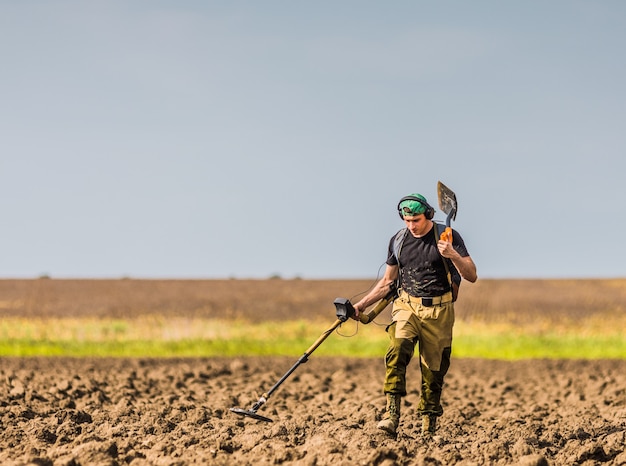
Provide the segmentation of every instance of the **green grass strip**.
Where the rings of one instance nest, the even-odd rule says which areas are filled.
[[[455,357],[483,358],[512,360],[521,359],[626,359],[626,340],[620,337],[585,337],[577,335],[509,335],[466,335],[455,338],[453,345],[453,353]]]
[[[165,358],[172,357],[301,356],[334,322],[297,321],[253,323],[238,321],[222,321],[202,319],[164,319],[160,317],[146,317],[135,319],[37,319],[4,318],[0,323],[0,356],[24,357],[37,356],[102,357],[146,357]],[[591,359],[609,358],[626,359],[626,339],[622,325],[593,326],[587,325],[557,328],[496,324],[456,322],[453,350],[454,357],[507,359],[508,360],[536,358]],[[350,320],[327,337],[313,354],[321,356],[364,357],[383,357],[388,341],[383,324],[358,325]]]
[[[247,340],[186,340],[171,342],[158,341],[102,342],[61,342],[39,341],[13,341],[0,343],[0,356],[22,357],[45,356],[86,357],[144,357],[159,358],[182,357],[209,357],[264,356],[301,356],[308,348],[311,343],[300,339],[288,339],[278,342]],[[384,345],[377,348],[360,343],[344,345],[329,339],[314,351],[314,355],[337,356],[368,357],[383,356],[385,349]]]

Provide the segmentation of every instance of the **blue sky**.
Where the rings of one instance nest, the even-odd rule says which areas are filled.
[[[564,278],[625,277],[626,249],[621,237],[626,225],[624,174],[626,167],[626,3],[621,1],[316,1],[51,1],[0,1],[1,101],[0,209],[1,213],[0,277],[159,278],[265,278],[271,276],[314,278],[375,278],[385,260],[387,241],[403,225],[394,209],[402,196],[419,191],[435,205],[438,179],[457,193],[459,212],[453,226],[461,232],[482,278]]]

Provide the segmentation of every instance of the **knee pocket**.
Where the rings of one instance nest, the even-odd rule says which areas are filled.
[[[403,338],[396,338],[392,332],[391,337],[386,357],[387,360],[394,360],[398,363],[405,365],[409,363],[413,356],[415,347],[415,344],[414,340]]]

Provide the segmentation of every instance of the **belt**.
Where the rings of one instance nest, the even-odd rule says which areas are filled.
[[[447,303],[452,302],[452,293],[448,292],[440,296],[432,297],[415,297],[410,295],[405,291],[401,289],[400,297],[403,297],[404,299],[408,299],[410,303],[415,303],[420,304],[423,306],[429,307],[433,306]]]

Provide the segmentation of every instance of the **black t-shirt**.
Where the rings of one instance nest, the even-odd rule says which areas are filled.
[[[403,240],[399,256],[399,265],[394,252],[394,244],[396,240],[396,235],[389,241],[387,264],[399,266],[399,287],[411,295],[418,297],[430,297],[439,296],[451,290],[442,256],[440,254],[437,247],[437,240],[434,227],[424,237],[416,238],[408,230]],[[453,247],[463,257],[470,256],[459,233],[453,229]],[[460,283],[461,279],[460,275],[450,260],[446,258],[453,282]],[[438,233],[442,232],[446,226],[438,225]]]

